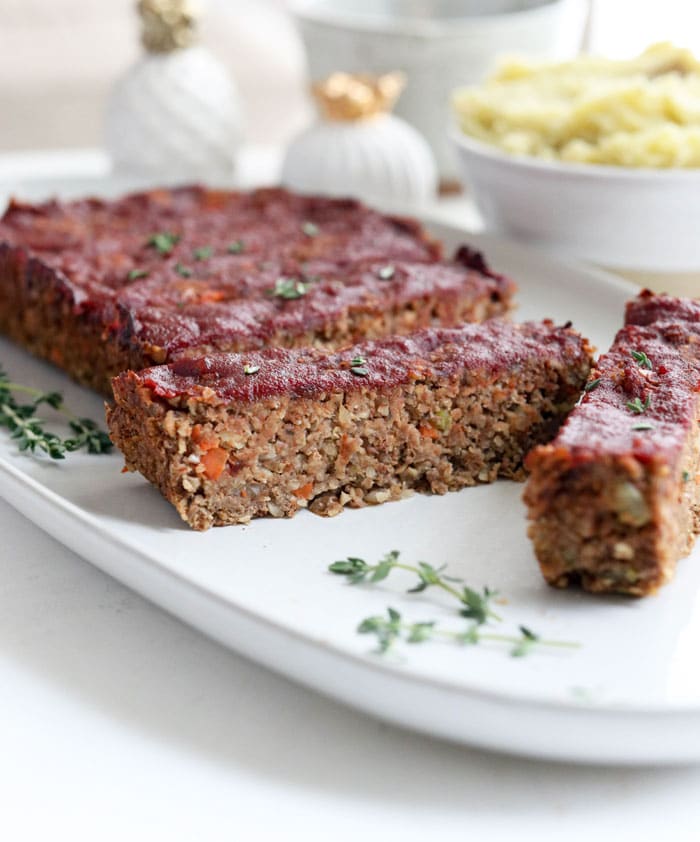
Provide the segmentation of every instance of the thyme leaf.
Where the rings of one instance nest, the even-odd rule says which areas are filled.
[[[351,373],[357,376],[366,376],[370,373],[367,367],[367,360],[362,356],[357,355],[351,360],[350,367]]]
[[[180,236],[169,232],[159,232],[151,235],[146,242],[147,246],[154,247],[161,255],[166,256],[170,254],[175,246],[180,241]]]
[[[626,406],[628,410],[635,414],[642,414],[649,408],[651,401],[651,396],[648,395],[643,403],[638,396],[632,400],[627,402]]]
[[[651,370],[653,369],[652,363],[645,352],[635,350],[631,350],[631,355],[640,368]]]
[[[290,277],[278,277],[275,283],[275,287],[267,292],[270,296],[288,300],[295,300],[304,296],[308,291],[311,282]]]
[[[311,238],[317,236],[319,233],[319,227],[314,223],[310,221],[305,221],[301,226],[301,230],[306,236]]]
[[[209,259],[213,254],[213,247],[209,246],[205,246],[197,248],[193,251],[193,256],[196,261],[203,261]]]
[[[227,252],[231,254],[238,254],[243,252],[245,247],[243,241],[239,239],[231,243],[227,248]]]
[[[193,270],[179,262],[174,266],[175,270],[181,277],[188,278],[192,276]]]
[[[597,378],[590,381],[584,386],[584,392],[590,392],[596,389],[600,385],[602,378]]]
[[[149,273],[148,270],[140,268],[135,268],[130,270],[127,276],[128,280],[136,280],[142,278],[147,277]]]

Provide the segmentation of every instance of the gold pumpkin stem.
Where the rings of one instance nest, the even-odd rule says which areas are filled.
[[[190,46],[196,41],[196,30],[201,11],[199,4],[194,0],[138,0],[137,9],[142,21],[142,42],[147,51],[153,53],[167,53]]]
[[[337,121],[356,121],[391,111],[395,103],[405,86],[406,81],[404,73],[394,72],[378,76],[340,72],[336,72],[324,80],[312,85],[312,91],[321,112],[326,119]]]

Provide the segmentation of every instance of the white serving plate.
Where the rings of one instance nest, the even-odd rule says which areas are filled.
[[[121,457],[75,454],[62,464],[19,454],[4,431],[0,431],[0,494],[36,524],[107,573],[227,646],[297,681],[384,720],[453,741],[532,756],[605,763],[674,763],[700,760],[700,621],[698,553],[680,563],[677,579],[656,597],[640,601],[550,590],[541,579],[526,536],[521,484],[502,482],[440,497],[416,496],[403,502],[347,512],[332,520],[302,512],[292,520],[259,520],[247,526],[192,533],[142,477],[120,473]],[[351,586],[326,571],[328,563],[351,554],[374,560],[391,548],[401,550],[406,559],[443,563],[474,587],[497,587],[508,602],[499,608],[509,631],[524,623],[547,637],[580,641],[581,649],[540,651],[524,659],[512,659],[501,646],[462,648],[436,642],[398,648],[395,655],[382,658],[370,653],[371,640],[354,632],[359,621],[392,605],[412,620],[436,619],[457,628],[461,625],[439,593],[404,594],[413,577],[397,573],[378,586]],[[560,322],[571,318],[598,345],[604,348],[621,322],[623,303],[634,291],[628,283],[482,235],[471,235],[443,226],[435,228],[451,247],[465,239],[485,250],[495,267],[519,279],[519,318],[551,316]],[[101,417],[101,399],[1,339],[0,362],[21,382],[64,391],[68,404],[83,414]]]

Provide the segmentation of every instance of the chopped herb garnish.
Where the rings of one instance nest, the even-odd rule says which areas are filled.
[[[357,376],[366,376],[370,373],[367,367],[367,360],[361,356],[356,356],[351,361],[350,372]]]
[[[469,620],[465,628],[458,630],[440,628],[435,621],[407,622],[396,609],[389,607],[385,614],[367,617],[356,627],[359,634],[374,634],[377,640],[376,652],[384,654],[398,641],[414,644],[437,639],[449,640],[459,645],[476,645],[483,641],[510,644],[510,654],[514,657],[524,657],[538,646],[574,647],[578,644],[561,641],[544,640],[526,626],[518,626],[519,635],[496,634],[483,630],[490,622],[502,620],[491,608],[497,592],[485,587],[480,591],[467,587],[461,581],[443,573],[444,567],[436,568],[424,562],[413,565],[400,562],[398,551],[390,551],[375,565],[367,564],[362,558],[350,557],[333,563],[328,568],[330,572],[345,576],[350,584],[366,583],[374,584],[385,580],[395,568],[418,575],[418,583],[407,592],[418,593],[432,587],[439,588],[459,602],[459,615]]]
[[[395,267],[392,265],[385,265],[379,269],[377,273],[378,277],[382,280],[389,280],[393,278],[395,274]]]
[[[631,355],[638,364],[640,368],[651,370],[653,368],[651,362],[645,352],[635,350],[631,350]]]
[[[628,410],[635,414],[642,414],[649,408],[651,401],[651,396],[648,394],[643,404],[639,397],[636,397],[632,400],[627,402],[626,406]]]
[[[256,365],[244,364],[243,369],[245,375],[253,375],[260,371],[260,366]]]
[[[51,459],[64,459],[66,452],[72,452],[85,447],[89,453],[106,453],[113,447],[107,433],[103,432],[92,419],[78,417],[64,407],[62,395],[57,392],[42,392],[35,388],[11,382],[5,372],[0,367],[0,425],[10,430],[11,438],[16,440],[21,451],[28,450],[33,453],[43,450]],[[67,418],[73,435],[65,439],[45,429],[46,422],[37,416],[36,411],[41,404],[46,404]],[[14,394],[19,392],[27,395],[32,399],[29,403],[21,404],[15,399]]]
[[[654,425],[650,423],[644,422],[632,426],[632,431],[645,431],[654,429]]]
[[[180,236],[169,232],[161,232],[151,235],[147,241],[147,245],[155,248],[161,255],[166,256],[170,254],[177,243],[180,239]]]
[[[688,482],[690,478],[690,473],[687,471],[683,471],[682,474],[682,479],[684,483]]]
[[[188,278],[192,276],[193,270],[179,262],[174,267],[176,272],[182,277]]]
[[[274,288],[268,292],[269,295],[287,300],[292,300],[299,299],[308,292],[309,282],[295,278],[281,277],[276,280]]]
[[[231,254],[238,254],[244,252],[244,244],[242,240],[236,240],[230,244],[227,248],[227,252]]]
[[[304,221],[301,227],[302,232],[308,237],[316,237],[319,233],[319,227],[314,223],[310,221]]]
[[[134,280],[146,277],[149,273],[147,269],[135,268],[128,272],[128,280]]]
[[[196,261],[203,261],[209,259],[213,253],[213,249],[210,245],[198,248],[193,251],[193,256]]]
[[[590,381],[584,386],[584,392],[590,392],[596,389],[600,385],[602,378],[597,378]]]

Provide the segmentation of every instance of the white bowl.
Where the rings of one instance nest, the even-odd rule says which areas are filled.
[[[545,161],[538,158],[512,155],[453,130],[452,136],[458,155],[462,173],[488,229],[560,254],[571,255],[613,268],[651,272],[694,272],[700,269],[700,245],[698,234],[700,215],[700,170],[630,168]]]
[[[515,53],[550,58],[564,58],[574,55],[580,47],[587,9],[586,0],[294,0],[291,4],[306,48],[310,74],[315,81],[337,71],[379,73],[402,69],[408,76],[408,84],[397,105],[396,113],[417,127],[432,146],[442,178],[455,178],[457,171],[453,151],[445,133],[449,118],[449,95],[454,88],[482,80],[501,53]]]

